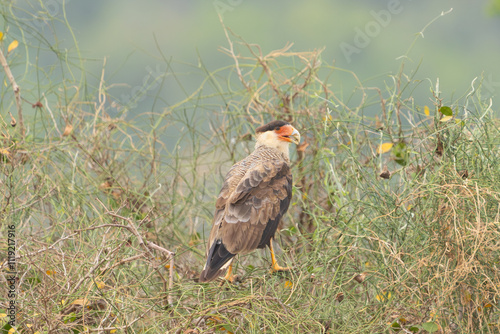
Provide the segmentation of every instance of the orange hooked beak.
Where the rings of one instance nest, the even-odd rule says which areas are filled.
[[[289,125],[284,125],[286,126],[282,126],[279,130],[275,130],[278,135],[279,139],[289,142],[291,142],[297,145],[300,143],[300,134],[293,126]]]

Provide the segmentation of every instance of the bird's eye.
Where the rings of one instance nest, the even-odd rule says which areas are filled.
[[[274,129],[276,130],[274,131],[279,131],[280,129],[280,127],[278,127]]]

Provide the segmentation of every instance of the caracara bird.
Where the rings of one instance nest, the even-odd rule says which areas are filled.
[[[293,126],[286,122],[277,120],[256,128],[256,142],[254,152],[231,167],[225,179],[224,183],[216,202],[216,208],[213,220],[213,224],[207,245],[207,260],[199,279],[200,283],[214,280],[227,269],[226,280],[233,282],[235,277],[232,273],[232,260],[238,254],[244,254],[259,248],[270,247],[272,263],[271,272],[289,270],[279,266],[276,261],[272,243],[276,231],[280,225],[281,220],[289,206],[292,194],[292,179],[289,156],[289,146],[291,142],[296,144],[300,143],[300,134]]]

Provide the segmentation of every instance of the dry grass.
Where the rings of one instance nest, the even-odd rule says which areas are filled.
[[[264,55],[259,46],[247,44],[227,31],[228,47],[224,50],[234,61],[234,67],[211,74],[192,95],[178,104],[129,118],[105,79],[105,67],[95,88],[84,81],[51,81],[44,97],[25,91],[41,101],[33,117],[25,117],[26,138],[3,119],[0,161],[0,215],[2,236],[7,235],[8,226],[15,225],[16,240],[18,331],[25,333],[87,332],[252,333],[380,333],[385,332],[496,333],[500,330],[499,291],[500,227],[500,167],[500,125],[488,101],[482,101],[478,93],[446,103],[435,89],[430,116],[413,99],[410,89],[418,83],[401,72],[393,77],[393,86],[386,89],[365,87],[353,73],[322,63],[320,50],[306,53],[290,52],[290,46]],[[204,261],[204,237],[211,221],[213,203],[223,176],[229,166],[252,150],[251,132],[263,121],[278,117],[292,121],[305,139],[292,156],[295,180],[294,199],[279,240],[281,261],[294,266],[293,272],[269,276],[269,253],[256,252],[238,259],[237,269],[242,281],[236,285],[202,284],[195,282]],[[336,80],[349,76],[358,86],[347,98],[336,91]],[[1,282],[7,278],[7,239],[1,238]],[[456,118],[443,123],[439,110],[444,105],[452,107]],[[7,306],[5,283],[0,286],[0,314]],[[3,88],[2,101],[15,109],[13,95]],[[382,142],[395,144],[389,152],[377,155],[376,150]],[[369,109],[380,110],[375,118],[363,115]],[[219,86],[215,95],[206,87]]]

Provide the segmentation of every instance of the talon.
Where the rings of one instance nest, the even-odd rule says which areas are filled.
[[[232,284],[233,284],[239,280],[239,276],[237,275],[233,275],[232,272],[232,264],[230,264],[228,268],[227,272],[221,284],[221,287],[226,281],[228,282]]]
[[[279,265],[278,264],[276,260],[272,243],[272,238],[270,241],[270,250],[271,254],[272,264],[270,271],[271,274],[276,272],[289,271],[292,269],[289,267],[282,267]]]
[[[274,263],[271,268],[270,271],[271,274],[278,272],[289,271],[293,269],[289,267],[282,267],[280,266],[276,263]]]

